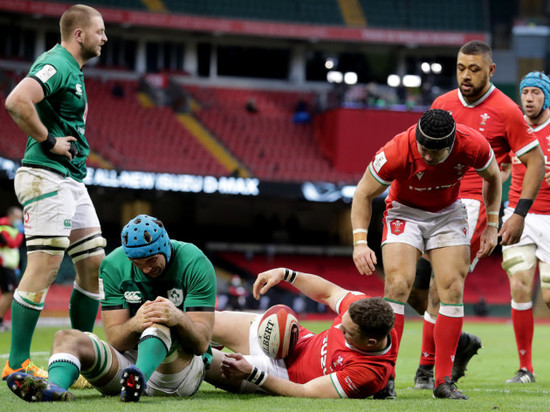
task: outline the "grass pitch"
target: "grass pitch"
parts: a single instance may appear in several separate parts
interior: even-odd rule
[[[459,388],[471,399],[467,401],[433,399],[430,391],[413,390],[413,380],[419,358],[422,322],[407,319],[397,366],[396,391],[398,396],[396,400],[388,401],[336,399],[329,400],[286,398],[252,395],[232,395],[204,383],[198,393],[192,399],[143,397],[138,405],[121,403],[117,398],[103,397],[93,389],[73,390],[77,400],[72,403],[27,403],[14,396],[4,382],[0,382],[0,411],[59,411],[104,411],[115,412],[131,410],[150,411],[236,411],[240,412],[281,411],[319,412],[328,410],[349,411],[446,411],[540,411],[550,409],[550,372],[546,369],[550,363],[550,352],[547,348],[550,340],[550,324],[536,324],[535,330],[533,359],[537,383],[508,385],[503,382],[514,375],[518,367],[518,362],[511,323],[465,323],[464,330],[477,335],[482,339],[484,347],[471,361],[466,374],[459,382]],[[46,368],[53,335],[58,328],[37,328],[33,343],[33,361]],[[10,333],[0,333],[0,360],[3,364],[9,351]],[[318,331],[328,327],[328,322],[303,322],[310,330]],[[103,331],[99,326],[95,331],[101,336]]]

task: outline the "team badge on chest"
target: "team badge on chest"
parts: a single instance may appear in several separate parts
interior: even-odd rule
[[[390,227],[391,233],[395,235],[399,235],[403,233],[404,231],[405,226],[406,222],[401,220],[392,220],[390,223]]]

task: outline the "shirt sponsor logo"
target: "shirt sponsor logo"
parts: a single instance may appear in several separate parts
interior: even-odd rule
[[[173,288],[173,289],[168,290],[168,298],[176,307],[180,306],[183,302],[183,293],[182,289],[177,289]]]
[[[327,352],[328,338],[328,334],[323,340],[320,353],[321,357],[320,361],[322,370],[323,371],[323,375],[326,375],[327,368],[326,367]]]
[[[124,297],[127,302],[130,303],[140,303],[142,300],[141,293],[138,291],[128,291],[124,293]]]
[[[35,76],[43,83],[46,83],[51,77],[57,73],[56,69],[52,66],[48,64],[44,65],[42,69],[37,72]]]
[[[395,235],[399,235],[403,233],[405,228],[406,222],[398,219],[399,220],[391,220],[390,225],[391,233]]]
[[[76,84],[75,87],[76,92],[75,92],[77,96],[82,96],[83,93],[82,86],[81,84]]]
[[[373,163],[373,167],[376,172],[379,173],[379,172],[382,167],[387,161],[386,157],[384,152],[382,152],[377,155],[376,155]]]

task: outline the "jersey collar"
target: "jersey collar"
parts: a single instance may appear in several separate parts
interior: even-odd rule
[[[345,344],[347,348],[351,350],[366,356],[379,356],[387,354],[390,350],[392,346],[392,341],[391,336],[392,335],[388,334],[387,339],[387,344],[385,348],[379,351],[367,351],[360,349],[357,348],[351,345],[344,339]]]
[[[529,126],[533,131],[538,132],[546,127],[550,124],[550,116],[546,121],[539,125],[535,127]],[[524,115],[524,117],[526,120],[527,122],[527,116]]]
[[[471,108],[475,107],[483,103],[492,93],[496,88],[492,83],[490,87],[484,95],[479,99],[473,103],[468,103],[464,98],[460,90],[460,88],[457,88],[457,91],[459,99],[464,106],[464,107]]]

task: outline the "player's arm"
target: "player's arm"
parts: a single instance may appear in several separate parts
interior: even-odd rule
[[[513,214],[506,221],[503,225],[499,233],[502,238],[502,245],[508,245],[516,243],[520,240],[523,230],[525,217],[528,212],[530,207],[535,199],[545,174],[545,163],[543,154],[540,146],[536,146],[535,148],[520,156],[519,160],[526,166],[526,170],[522,185],[522,190],[519,201]]]
[[[129,309],[122,309],[106,310],[106,308],[102,308],[102,321],[107,340],[107,342],[117,350],[121,352],[134,348],[137,344],[141,334],[146,328],[137,315],[131,318]]]
[[[507,163],[509,162],[505,163],[502,163],[500,168],[501,178],[502,183],[506,182],[509,178],[511,176],[512,168],[512,163]]]
[[[494,157],[487,169],[477,172],[483,179],[483,199],[486,211],[487,221],[487,226],[480,238],[480,247],[476,257],[479,258],[490,255],[498,243],[498,227],[502,190],[501,172]]]
[[[330,375],[321,376],[303,384],[295,383],[285,379],[269,375],[263,380],[262,372],[255,368],[245,359],[243,354],[225,354],[222,364],[222,373],[224,377],[232,380],[242,380],[246,379],[254,383],[260,383],[262,389],[272,394],[284,396],[318,398],[340,398],[332,382]],[[257,371],[257,376],[250,376],[253,371]]]
[[[253,295],[257,300],[272,287],[284,280],[288,281],[305,295],[311,299],[329,306],[332,310],[336,312],[336,305],[339,299],[349,291],[316,275],[299,272],[285,268],[276,268],[259,274],[253,286]]]
[[[353,231],[354,239],[353,260],[360,274],[364,274],[369,275],[374,272],[377,261],[375,253],[368,247],[367,240],[367,232],[372,215],[372,203],[374,199],[385,191],[387,186],[378,182],[372,175],[368,168],[358,184],[353,197],[351,211],[351,222]]]
[[[6,99],[5,107],[15,122],[21,130],[38,142],[46,145],[52,153],[67,156],[70,160],[74,156],[68,151],[71,149],[70,142],[78,140],[74,137],[70,136],[56,138],[49,135],[49,131],[40,119],[37,111],[35,105],[45,98],[44,91],[40,83],[36,80],[30,77],[26,77],[15,87]]]

